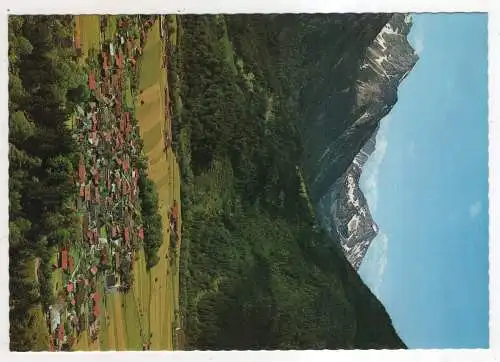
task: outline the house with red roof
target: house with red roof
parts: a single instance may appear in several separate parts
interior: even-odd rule
[[[116,187],[118,192],[121,191],[122,185],[122,181],[120,177],[118,176],[116,180]]]
[[[176,218],[174,219],[178,219],[179,214],[178,205],[176,200],[174,200],[173,211],[172,210],[173,216]]]
[[[64,270],[66,270],[68,266],[68,253],[67,249],[63,249],[61,252],[61,268]]]
[[[91,192],[90,197],[90,202],[93,204],[97,203],[95,201],[95,188],[90,190],[94,190],[94,192]]]
[[[52,334],[50,337],[50,345],[49,350],[50,352],[54,352],[55,350],[55,344],[54,337]]]
[[[118,114],[122,113],[122,104],[119,98],[118,98],[115,104],[115,112]]]
[[[98,317],[100,313],[100,296],[98,292],[91,293],[91,296],[90,296],[93,301],[93,313],[94,317]]]
[[[103,68],[104,70],[108,70],[109,69],[108,60],[108,56],[107,52],[102,51],[104,52],[102,52],[103,62]]]
[[[84,162],[83,155],[80,155],[79,166],[79,173],[78,171],[79,177],[79,181],[80,183],[84,183],[85,182],[86,174],[85,164]]]
[[[129,172],[128,171],[130,167],[130,164],[128,158],[123,162],[123,168],[125,172]]]
[[[88,79],[89,87],[91,90],[95,90],[96,88],[96,83],[95,76],[93,72],[92,71],[89,75]]]
[[[97,318],[100,314],[100,309],[99,304],[95,304],[93,307],[93,313],[94,317],[96,317]]]
[[[97,131],[98,121],[97,117],[97,113],[93,113],[92,116],[92,132],[96,132]]]
[[[101,264],[107,265],[108,263],[108,255],[106,249],[102,249],[101,254],[101,259],[100,257]]]
[[[124,230],[124,236],[125,242],[128,242],[129,240],[129,231],[128,227],[125,227]]]
[[[61,345],[64,339],[65,332],[64,328],[64,324],[62,322],[60,325],[59,323],[58,334],[58,339]]]

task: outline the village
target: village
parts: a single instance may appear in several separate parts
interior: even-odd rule
[[[101,41],[101,48],[99,52],[89,54],[86,65],[88,86],[90,97],[86,103],[78,105],[73,121],[73,137],[81,149],[75,179],[75,211],[81,223],[81,239],[68,241],[60,249],[53,270],[61,275],[56,301],[45,314],[50,332],[50,351],[69,350],[84,330],[93,342],[98,339],[102,324],[101,312],[103,293],[127,292],[134,282],[132,273],[138,250],[142,247],[147,231],[141,216],[139,181],[140,174],[148,164],[143,155],[138,123],[134,115],[134,97],[137,93],[136,85],[138,62],[149,30],[158,16],[124,16],[118,17],[116,33],[110,41]],[[171,206],[168,220],[174,240],[178,232],[177,221],[179,217],[178,204],[175,200]],[[74,41],[75,51],[78,55],[81,51],[80,37],[76,33]],[[165,148],[170,147],[171,137],[168,132],[165,136]],[[101,34],[106,27],[106,17],[101,17]],[[164,32],[163,19],[159,31]],[[146,341],[142,349],[149,348]]]

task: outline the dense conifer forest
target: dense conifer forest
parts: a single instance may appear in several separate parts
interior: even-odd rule
[[[302,174],[301,161],[303,151],[297,129],[298,120],[311,109],[307,107],[322,90],[313,90],[314,82],[305,81],[317,71],[313,55],[320,50],[321,44],[309,42],[323,32],[322,39],[342,33],[342,24],[335,26],[336,17],[297,17],[281,16],[181,16],[177,51],[171,59],[169,83],[174,86],[175,144],[181,161],[183,216],[183,241],[181,255],[181,305],[188,349],[268,349],[401,348],[405,345],[398,337],[384,308],[364,284],[332,240],[319,228]]]

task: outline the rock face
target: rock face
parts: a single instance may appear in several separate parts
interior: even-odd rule
[[[308,127],[300,128],[305,150],[304,169],[312,201],[316,206],[321,223],[336,239],[340,239],[342,247],[352,265],[358,268],[371,242],[378,232],[378,227],[372,218],[365,198],[359,186],[359,180],[365,163],[375,148],[375,138],[379,123],[390,111],[397,101],[398,86],[416,64],[418,57],[406,38],[412,26],[411,16],[404,14],[394,14],[364,51],[360,53],[357,65],[358,69],[350,84],[341,89],[334,89],[327,100],[336,106],[336,110],[328,108],[318,109]]]
[[[356,156],[344,175],[337,180],[332,188],[320,200],[317,205],[318,213],[322,225],[330,234],[337,234],[339,240],[342,248],[348,259],[355,269],[358,269],[371,242],[378,233],[378,227],[372,217],[365,197],[359,185],[359,182],[363,168],[369,157],[375,150],[376,131]]]

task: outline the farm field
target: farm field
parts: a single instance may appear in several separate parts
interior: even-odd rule
[[[75,37],[80,39],[82,55],[81,53],[81,60],[85,61],[89,53],[89,50],[93,48],[98,50],[100,42],[100,16],[96,15],[76,15],[75,18]]]
[[[151,340],[151,349],[156,350],[172,349],[172,324],[174,320],[174,310],[178,309],[178,292],[179,288],[178,265],[178,258],[174,259],[175,265],[170,265],[171,255],[169,255],[170,231],[168,224],[168,210],[173,204],[175,200],[180,200],[180,182],[178,165],[172,150],[168,149],[165,156],[164,136],[165,129],[170,133],[170,120],[166,119],[165,108],[166,69],[161,65],[165,47],[159,35],[159,25],[157,21],[150,31],[140,64],[139,87],[140,94],[136,107],[136,114],[139,121],[140,130],[144,143],[144,148],[149,160],[148,175],[156,185],[160,202],[159,207],[163,222],[163,230],[164,240],[159,251],[160,261],[149,273],[149,284],[143,286],[142,295],[149,293],[149,313]],[[144,301],[146,298],[137,298]]]

